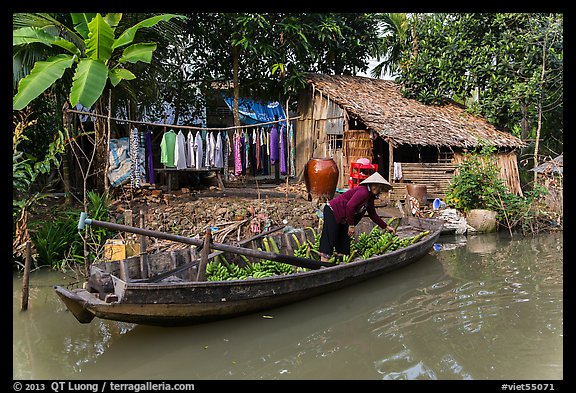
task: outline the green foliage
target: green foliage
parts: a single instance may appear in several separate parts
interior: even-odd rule
[[[549,193],[543,186],[538,186],[531,190],[524,192],[524,196],[517,195],[509,192],[503,181],[498,177],[498,168],[490,157],[490,153],[494,148],[485,148],[479,153],[471,153],[465,156],[465,161],[458,166],[458,173],[453,179],[446,196],[447,204],[464,212],[468,212],[473,209],[484,209],[496,211],[496,218],[501,225],[510,229],[518,228],[524,233],[537,231],[543,221],[546,227],[549,221],[548,213],[541,205],[542,197]]]
[[[28,121],[27,119],[28,115],[24,113],[16,123],[13,134],[13,219],[19,220],[23,209],[30,207],[42,196],[38,193],[32,193],[31,189],[38,176],[50,172],[51,168],[59,166],[58,156],[64,151],[64,139],[62,132],[57,132],[55,138],[48,146],[48,150],[43,159],[38,159],[19,150],[19,144],[29,139],[24,132],[28,127],[35,125],[36,120]]]
[[[126,69],[127,64],[139,62],[150,63],[153,51],[157,48],[154,43],[132,43],[139,28],[150,28],[160,22],[183,16],[168,14],[148,18],[125,30],[115,40],[115,30],[123,14],[108,14],[104,17],[97,13],[95,14],[71,14],[77,36],[73,40],[69,41],[59,36],[50,34],[55,25],[60,29],[65,29],[71,32],[65,25],[54,20],[42,27],[30,26],[14,29],[13,34],[13,47],[19,47],[34,44],[50,46],[55,45],[64,49],[67,53],[60,53],[43,60],[36,61],[29,74],[18,82],[18,92],[13,96],[13,110],[21,110],[59,80],[67,70],[75,69],[70,90],[70,101],[73,106],[79,103],[86,107],[91,107],[100,97],[109,78],[114,87],[123,79],[134,79],[135,75]],[[116,49],[122,48],[116,55]]]
[[[542,136],[553,135],[545,144],[561,140],[563,108],[563,14],[515,13],[460,13],[443,15],[431,14],[413,14],[409,20],[411,29],[415,32],[410,45],[406,45],[398,60],[400,75],[397,81],[403,84],[403,94],[428,104],[441,104],[454,99],[475,107],[474,111],[484,117],[492,124],[523,138],[534,138],[538,122],[542,121]],[[543,111],[545,116],[539,117],[539,111]]]
[[[54,269],[62,269],[68,264],[84,264],[83,242],[77,228],[80,211],[73,210],[64,212],[55,211],[53,219],[35,222],[31,224],[31,237],[37,253],[37,264],[50,266]],[[88,203],[88,217],[101,221],[109,220],[109,208],[111,200],[109,195],[89,191],[87,195]],[[94,257],[98,251],[109,237],[110,233],[108,229],[88,226],[88,232],[87,240],[90,257]]]
[[[449,187],[446,197],[447,204],[461,211],[468,212],[473,209],[480,209],[497,210],[499,204],[497,196],[506,192],[506,188],[502,181],[498,176],[499,171],[491,157],[494,148],[490,147],[485,147],[478,153],[472,153],[466,154],[463,162],[457,166],[457,174],[453,179]]]
[[[109,221],[110,218],[109,213],[109,208],[112,200],[110,195],[105,193],[101,194],[94,191],[87,191],[88,209],[88,217],[100,221]],[[92,248],[97,249],[102,246],[109,237],[111,232],[108,229],[99,227],[88,226],[89,244]],[[77,220],[79,215],[78,213]]]
[[[37,253],[36,263],[40,266],[48,265],[55,269],[61,269],[64,265],[67,259],[73,259],[77,262],[81,262],[82,248],[82,243],[77,231],[77,225],[79,214],[78,212],[67,212],[61,216],[49,221],[37,222],[31,225],[31,238]]]

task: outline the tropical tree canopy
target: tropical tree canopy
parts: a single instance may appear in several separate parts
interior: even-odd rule
[[[71,105],[81,104],[86,107],[91,107],[102,94],[109,79],[113,87],[123,80],[135,79],[135,75],[126,66],[139,62],[150,63],[153,51],[157,48],[155,43],[132,43],[139,29],[151,27],[160,22],[183,16],[171,14],[159,15],[144,20],[124,30],[115,38],[116,29],[122,17],[119,13],[107,14],[103,16],[99,14],[74,13],[70,16],[73,23],[73,31],[60,22],[48,15],[44,15],[44,26],[29,26],[18,28],[13,31],[13,47],[41,44],[49,47],[56,46],[65,52],[56,54],[44,60],[36,62],[28,75],[19,80],[17,92],[13,99],[13,110],[21,110],[60,79],[69,68],[74,71],[69,97]],[[68,39],[54,33],[62,29],[66,29]]]

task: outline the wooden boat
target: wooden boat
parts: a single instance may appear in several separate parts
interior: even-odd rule
[[[356,258],[349,262],[336,264],[293,256],[295,241],[292,234],[281,228],[260,235],[236,245],[211,243],[205,239],[194,239],[137,228],[86,219],[86,223],[190,244],[192,247],[166,253],[150,254],[143,258],[138,256],[119,261],[94,263],[91,267],[90,275],[83,288],[69,289],[55,285],[55,291],[80,323],[90,323],[94,317],[145,325],[172,326],[195,324],[247,314],[299,301],[348,286],[415,262],[431,251],[442,230],[443,221],[414,217],[401,218],[397,231],[399,237],[411,237],[423,231],[430,232],[419,241],[402,248],[366,259]],[[220,254],[226,256],[227,260],[240,264],[243,256],[253,260],[262,259],[274,260],[305,268],[291,274],[238,280],[210,281],[197,280],[205,264]],[[279,253],[262,251],[262,240],[270,236],[279,247]],[[296,231],[302,242],[306,239],[313,241],[315,233],[312,228]],[[371,230],[373,223],[369,220],[362,220],[357,227],[358,233]],[[198,246],[202,246],[202,257],[198,259],[196,254]],[[219,250],[208,255],[210,249]],[[142,272],[147,272],[147,277],[141,277]]]

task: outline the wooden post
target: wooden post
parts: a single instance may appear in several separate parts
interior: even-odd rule
[[[130,281],[130,276],[129,267],[127,263],[125,258],[120,261],[120,276],[122,280],[127,282]],[[133,222],[132,210],[128,209],[124,211],[124,221],[127,226],[132,226]],[[125,251],[127,248],[127,242],[125,239],[124,243]],[[127,238],[128,233],[124,234]]]
[[[22,292],[22,301],[21,310],[24,311],[28,309],[29,287],[30,263],[31,265],[31,242],[29,239],[26,243],[26,247],[25,264],[23,277]]]
[[[149,273],[148,264],[148,258],[146,250],[146,236],[140,234],[140,262],[141,278],[148,278]],[[145,221],[145,217],[144,210],[140,208],[140,227],[144,229]]]
[[[206,266],[208,262],[208,256],[210,252],[211,234],[211,229],[212,228],[208,227],[205,234],[203,247],[201,251],[201,256],[200,263],[198,268],[197,281],[206,281]]]
[[[124,212],[124,221],[125,225],[129,226],[133,226],[133,219],[132,210],[130,209],[126,209]]]

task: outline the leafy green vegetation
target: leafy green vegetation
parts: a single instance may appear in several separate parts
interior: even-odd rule
[[[34,222],[30,223],[31,236],[36,252],[36,265],[41,266],[49,266],[55,269],[63,270],[68,265],[78,264],[82,265],[84,261],[83,240],[78,231],[77,227],[80,214],[80,210],[72,210],[70,211],[54,211],[54,219]],[[88,196],[88,214],[91,218],[102,221],[109,220],[109,209],[111,198],[107,195],[89,191]],[[88,226],[87,235],[87,244],[91,258],[95,257],[111,234],[107,229],[103,228]]]
[[[510,229],[517,228],[524,233],[537,231],[539,222],[548,222],[548,215],[541,205],[540,201],[547,191],[544,187],[537,186],[520,196],[509,192],[502,179],[498,177],[499,170],[490,155],[494,151],[494,147],[484,147],[480,151],[467,154],[464,161],[457,167],[457,173],[449,187],[446,197],[446,201],[448,205],[466,213],[473,209],[485,209],[498,212],[496,216],[498,223]]]

